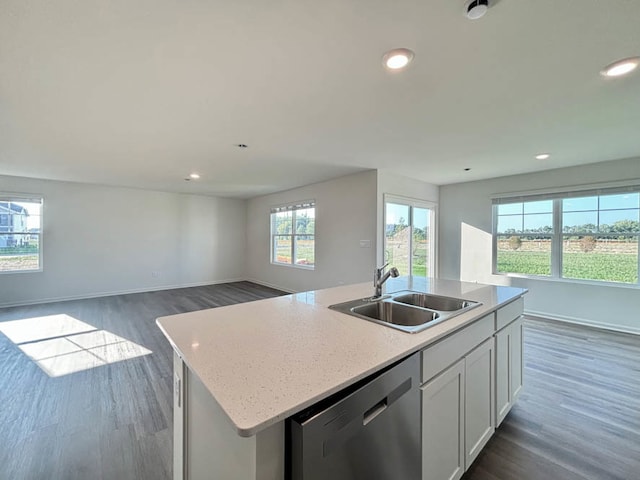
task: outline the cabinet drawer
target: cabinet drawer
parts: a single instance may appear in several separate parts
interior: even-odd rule
[[[503,328],[518,317],[523,314],[524,306],[524,299],[521,297],[516,300],[497,310],[496,315],[496,323],[495,330],[497,331]]]
[[[422,383],[426,382],[461,358],[467,353],[493,335],[494,331],[494,312],[485,316],[459,331],[422,351]]]

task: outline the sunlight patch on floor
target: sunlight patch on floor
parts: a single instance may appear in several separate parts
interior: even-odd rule
[[[47,374],[52,377],[57,377],[93,368],[150,354],[153,352],[137,344],[105,330],[98,330],[93,326],[65,314],[56,315],[4,322],[0,322],[0,331],[12,341]]]

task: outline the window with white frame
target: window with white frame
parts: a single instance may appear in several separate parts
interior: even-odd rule
[[[42,212],[43,198],[0,193],[0,273],[12,273],[34,271],[42,270]]]
[[[305,201],[271,208],[271,263],[281,265],[289,265],[313,269],[315,265],[315,201]]]
[[[494,272],[590,281],[613,282],[638,285],[640,228],[640,185],[497,198],[493,200],[494,225],[493,230],[494,252]]]

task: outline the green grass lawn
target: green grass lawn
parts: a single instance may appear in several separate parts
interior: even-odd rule
[[[564,278],[583,279],[630,283],[638,283],[638,260],[636,255],[624,254],[590,253],[565,253],[563,257],[563,270],[562,274]],[[550,253],[544,252],[510,251],[498,250],[497,272],[517,273],[550,276]]]

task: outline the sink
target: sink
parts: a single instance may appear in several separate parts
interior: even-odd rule
[[[355,307],[350,310],[354,313],[382,321],[387,323],[406,326],[416,326],[431,322],[439,318],[439,314],[434,311],[422,308],[415,308],[399,303],[395,303],[391,301],[378,301]]]
[[[479,303],[466,300],[429,294],[412,292],[393,296],[393,300],[401,303],[421,307],[440,311],[451,312],[466,309],[474,304]]]
[[[400,291],[378,298],[367,298],[354,300],[329,306],[329,308],[334,310],[409,333],[416,333],[481,305],[479,302],[456,298],[411,291]]]

